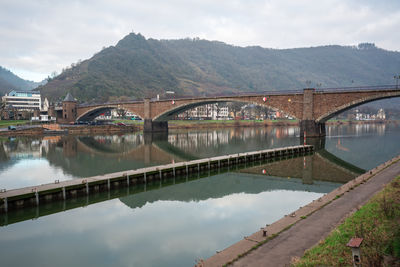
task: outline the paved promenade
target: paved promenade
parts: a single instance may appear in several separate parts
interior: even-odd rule
[[[278,236],[245,255],[245,256],[233,262],[232,266],[289,266],[292,257],[301,257],[305,251],[316,244],[323,239],[347,216],[369,200],[373,195],[381,190],[385,184],[389,182],[394,178],[400,175],[400,156],[395,158],[360,176],[330,193],[287,216],[267,227],[268,235],[280,233]],[[254,246],[265,240],[261,230],[259,231],[199,264],[205,266],[221,266],[237,258],[238,255],[248,251]],[[293,224],[295,224],[287,230],[284,229]]]

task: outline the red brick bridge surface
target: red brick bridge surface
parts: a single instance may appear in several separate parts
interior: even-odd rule
[[[154,100],[146,99],[143,101],[131,102],[109,103],[93,105],[78,105],[72,102],[63,102],[63,119],[66,123],[78,120],[92,120],[106,110],[121,108],[136,114],[145,120],[145,131],[153,132],[158,131],[165,131],[168,127],[168,120],[172,118],[176,115],[186,110],[202,105],[223,102],[241,102],[254,104],[280,111],[300,120],[301,133],[306,132],[307,136],[325,136],[325,127],[324,123],[329,119],[346,110],[365,103],[381,99],[400,96],[400,89],[395,86],[372,86],[368,87],[354,87],[317,90],[312,88],[301,90],[303,91],[281,92],[271,92],[226,96],[187,98],[164,100]]]

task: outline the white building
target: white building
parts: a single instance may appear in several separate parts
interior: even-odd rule
[[[29,111],[36,110],[40,110],[41,108],[41,97],[40,92],[28,91],[12,91],[1,98],[4,104],[5,102],[6,107],[11,107],[20,110],[25,110]]]
[[[218,106],[218,104],[206,104],[208,105],[199,106],[197,107],[184,112],[178,115],[179,118],[187,118],[185,117],[194,118],[205,119],[209,119],[209,118],[214,120],[221,119],[221,120],[228,119],[229,115],[229,110],[227,106]]]

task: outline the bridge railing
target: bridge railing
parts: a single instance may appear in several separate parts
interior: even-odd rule
[[[214,94],[209,94],[201,96],[181,96],[173,98],[164,99],[160,99],[160,101],[180,100],[191,99],[204,99],[236,97],[253,96],[262,96],[295,94],[302,94],[304,89],[299,89],[297,90],[273,91],[239,92],[226,93]],[[380,85],[376,86],[365,86],[349,87],[327,88],[319,88],[314,91],[322,93],[347,92],[368,91],[383,91],[400,90],[400,86],[394,85]],[[102,105],[110,105],[127,104],[142,103],[144,100],[130,100],[132,101],[116,102],[97,103],[85,104],[79,104],[79,107],[88,107]],[[155,98],[150,101],[157,101]]]
[[[364,86],[352,87],[332,88],[326,88],[316,89],[316,92],[348,92],[367,91],[375,91],[380,90],[378,91],[383,91],[400,90],[400,87],[395,85],[380,85],[376,86]]]

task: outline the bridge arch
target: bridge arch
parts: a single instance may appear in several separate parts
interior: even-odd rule
[[[282,110],[272,105],[268,105],[268,104],[261,101],[248,100],[244,99],[236,98],[221,98],[217,99],[208,99],[189,102],[189,103],[185,102],[181,103],[177,102],[176,105],[171,108],[166,110],[153,118],[153,121],[167,121],[171,119],[176,115],[191,109],[201,106],[210,104],[223,103],[239,103],[252,104],[273,110],[282,112],[294,118],[299,118],[293,113],[289,112],[285,110]]]
[[[369,96],[352,101],[340,106],[333,109],[326,113],[319,116],[316,120],[316,122],[323,123],[341,113],[358,106],[371,102],[384,99],[396,97],[400,97],[400,91],[396,91],[398,92],[392,92],[388,94],[382,95],[375,95]]]
[[[143,119],[141,115],[122,105],[101,105],[103,106],[98,106],[90,108],[81,114],[77,116],[76,121],[92,121],[97,117],[103,113],[114,109],[123,109],[134,114],[142,119]]]

